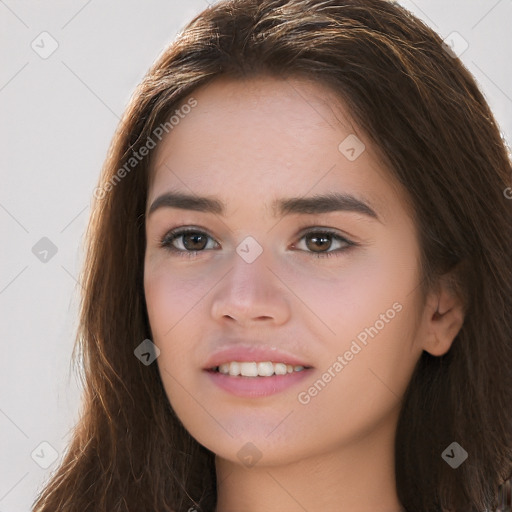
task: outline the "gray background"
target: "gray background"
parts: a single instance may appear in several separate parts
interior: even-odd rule
[[[98,1],[0,1],[0,81],[1,157],[0,222],[3,246],[0,272],[1,348],[0,375],[0,512],[28,511],[37,490],[58,465],[58,458],[45,469],[52,460],[52,446],[59,458],[70,438],[70,430],[78,416],[80,385],[70,364],[76,326],[80,284],[77,280],[82,260],[81,245],[90,211],[91,198],[111,137],[132,91],[159,53],[193,15],[208,6],[206,0]],[[506,140],[512,141],[512,39],[510,32],[512,17],[512,0],[413,0],[402,0],[403,4],[434,28],[444,39],[456,30],[469,45],[460,57],[477,79],[496,116]],[[58,249],[54,255],[31,250],[45,236]],[[55,52],[46,57],[54,41],[59,44]]]

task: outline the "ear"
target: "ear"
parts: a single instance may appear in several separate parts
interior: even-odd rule
[[[451,274],[446,274],[439,279],[438,285],[436,290],[429,293],[425,306],[424,319],[426,327],[423,345],[423,349],[434,356],[440,356],[449,351],[453,341],[459,332],[464,322],[464,304],[452,283]]]

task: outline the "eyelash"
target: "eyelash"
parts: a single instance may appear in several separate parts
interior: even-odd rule
[[[196,257],[197,253],[206,251],[208,249],[203,249],[199,251],[191,251],[179,249],[172,246],[172,242],[181,236],[190,233],[205,235],[213,240],[205,231],[195,228],[190,227],[180,228],[173,229],[166,233],[159,243],[159,246],[178,256],[191,258]],[[335,256],[336,257],[350,249],[359,245],[359,244],[339,235],[334,230],[327,228],[314,228],[301,233],[300,240],[308,235],[313,234],[327,235],[347,245],[343,248],[334,250],[335,251],[319,252],[299,250],[299,251],[309,253],[315,257],[320,258]]]

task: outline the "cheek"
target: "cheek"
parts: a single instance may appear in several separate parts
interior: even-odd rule
[[[187,316],[194,315],[194,311],[201,307],[201,301],[212,287],[214,283],[211,275],[179,271],[179,267],[169,265],[164,262],[157,265],[145,265],[144,282],[144,287],[147,309],[153,336],[158,340],[162,342],[180,327],[180,323],[188,321]]]
[[[196,268],[191,271],[183,266],[165,261],[159,261],[158,264],[146,264],[144,276],[144,288],[148,315],[153,341],[160,351],[157,362],[168,396],[179,393],[179,387],[170,375],[175,376],[178,382],[189,382],[193,375],[192,370],[199,370],[202,363],[199,359],[197,347],[204,338],[208,328],[207,307],[207,298],[218,280],[218,276],[213,272],[198,272]]]
[[[300,390],[299,402],[303,405],[300,416],[304,422],[311,426],[324,422],[334,427],[329,427],[325,433],[326,437],[350,439],[363,436],[384,419],[398,414],[402,399],[421,351],[415,349],[411,342],[412,324],[407,312],[411,304],[402,304],[403,309],[386,322],[376,324],[378,316],[358,326],[353,326],[352,331],[358,334],[354,336],[344,335],[339,336],[337,344],[330,347],[329,355],[320,366],[317,375]],[[365,335],[364,342],[360,342],[361,334]]]
[[[315,271],[310,267],[298,267],[288,270],[283,266],[280,270],[280,274],[298,299],[296,308],[304,311],[302,318],[308,322],[310,329],[331,342],[336,343],[355,336],[361,331],[375,323],[380,315],[391,309],[390,315],[394,315],[393,304],[398,303],[405,307],[415,295],[419,284],[417,263],[413,246],[408,250],[404,243],[399,251],[396,247],[378,247],[376,243],[374,248],[362,250],[346,257],[342,256],[339,265],[324,266],[324,271]]]
[[[415,342],[416,332],[420,314],[418,267],[415,244],[408,245],[402,240],[401,246],[391,240],[388,244],[381,244],[382,249],[362,252],[345,266],[331,272],[329,279],[312,279],[298,274],[295,278],[293,289],[309,307],[304,317],[308,332],[317,333],[318,354],[322,354],[320,372],[330,372],[340,376],[327,386],[332,390],[319,401],[340,400],[339,396],[356,408],[363,406],[357,400],[363,395],[373,402],[386,393],[392,400],[394,392],[398,397],[405,388],[421,351]],[[345,356],[346,363],[342,363],[343,370],[337,372],[334,366],[338,356]]]
[[[415,270],[402,271],[399,279],[393,279],[397,274],[391,271],[385,260],[375,261],[370,270],[366,265],[364,271],[348,274],[332,284],[330,291],[327,284],[316,289],[310,296],[315,298],[317,311],[321,312],[322,320],[335,334],[323,329],[315,341],[319,346],[320,358],[314,378],[299,389],[302,394],[296,397],[300,405],[296,417],[303,427],[318,428],[318,424],[337,425],[325,429],[326,439],[334,439],[338,436],[347,439],[361,435],[371,430],[379,420],[397,411],[421,351],[414,342],[418,303],[416,294],[410,292],[409,286],[414,280]]]
[[[177,399],[179,403],[186,398],[177,383],[189,387],[186,383],[186,379],[190,377],[190,369],[185,366],[190,364],[190,357],[191,343],[198,335],[190,330],[192,325],[189,320],[194,313],[194,306],[199,307],[197,295],[200,289],[199,279],[184,279],[179,277],[178,273],[167,265],[159,263],[158,265],[145,265],[144,287],[148,317],[151,329],[153,343],[159,348],[160,353],[156,361],[167,396],[174,408]]]

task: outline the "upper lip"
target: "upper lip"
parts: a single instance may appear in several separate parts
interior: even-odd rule
[[[264,361],[279,362],[292,365],[298,365],[306,367],[312,367],[307,362],[288,352],[281,349],[271,347],[267,345],[237,345],[220,349],[213,353],[207,360],[203,369],[208,370],[229,362],[235,361],[242,362],[262,362]]]

